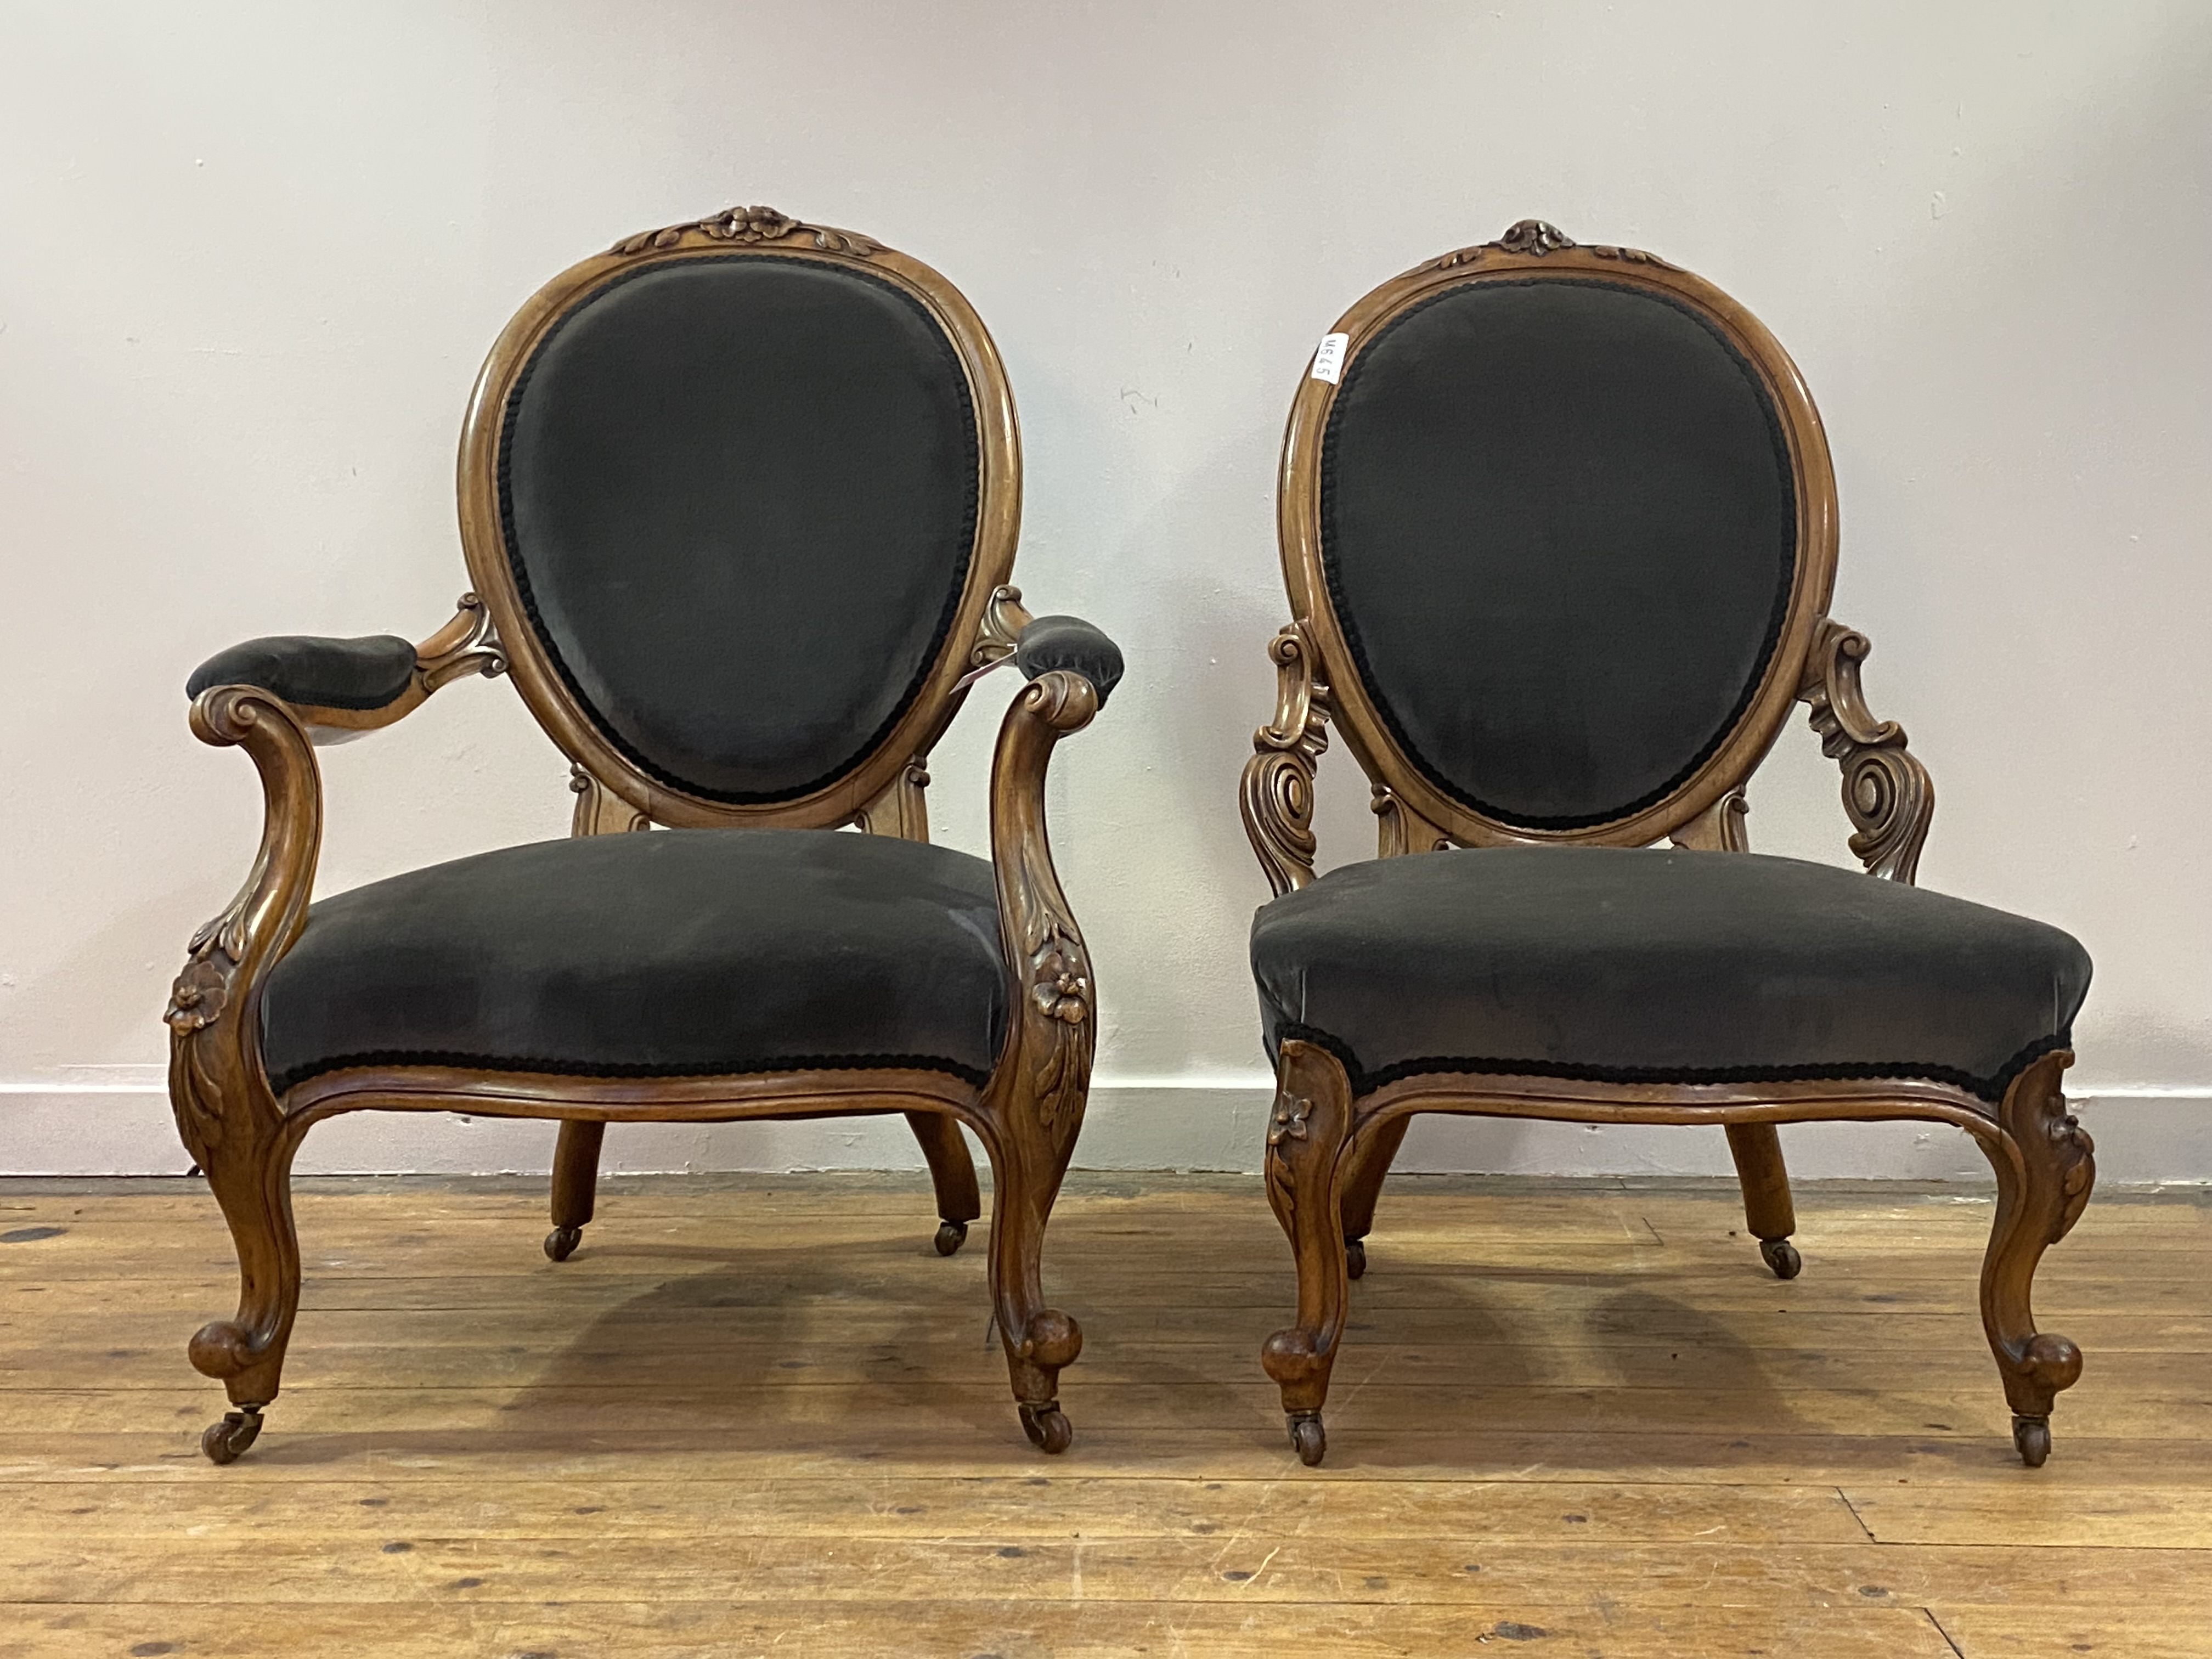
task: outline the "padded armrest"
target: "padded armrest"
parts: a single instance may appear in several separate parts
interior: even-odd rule
[[[1072,616],[1049,616],[1035,618],[1024,627],[1017,642],[1013,657],[1026,678],[1033,679],[1048,672],[1062,669],[1073,671],[1086,678],[1096,690],[1098,706],[1103,708],[1122,676],[1125,664],[1120,649],[1110,638],[1093,624]]]
[[[218,653],[196,669],[186,683],[187,697],[196,698],[212,685],[240,684],[255,686],[294,704],[349,710],[374,710],[390,705],[408,690],[417,662],[416,645],[397,636],[379,635],[347,639],[307,636],[271,636],[248,641]]]

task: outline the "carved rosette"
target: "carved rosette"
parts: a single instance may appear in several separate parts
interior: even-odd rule
[[[708,218],[641,233],[621,240],[609,251],[614,255],[630,256],[675,248],[690,236],[708,242],[746,246],[785,241],[796,236],[809,239],[817,250],[866,257],[878,252],[881,246],[858,234],[810,225],[765,205],[731,208]]]
[[[1276,896],[1302,887],[1315,879],[1313,862],[1318,844],[1311,827],[1317,762],[1327,748],[1327,687],[1317,678],[1317,663],[1310,634],[1303,623],[1291,623],[1276,635],[1267,648],[1278,671],[1278,702],[1274,720],[1255,732],[1255,754],[1245,768],[1241,791],[1242,811],[1249,837]]]
[[[1094,1022],[1087,958],[1079,938],[1073,935],[1072,921],[1056,917],[1031,955],[1030,1006],[1034,1011],[1032,1030],[1042,1029],[1031,1043],[1032,1085],[1039,1122],[1049,1128],[1056,1124],[1065,1109],[1079,1103],[1089,1076],[1093,1050]]]
[[[1855,829],[1848,844],[1870,873],[1911,884],[1932,820],[1935,792],[1927,769],[1908,751],[1905,731],[1894,721],[1875,721],[1863,698],[1860,665],[1871,648],[1868,637],[1830,619],[1823,619],[1809,652],[1798,696],[1808,705],[1810,723],[1821,739],[1823,752],[1843,768],[1843,802]]]
[[[1291,1203],[1293,1197],[1292,1164],[1297,1145],[1310,1139],[1309,1126],[1314,1103],[1308,1097],[1277,1098],[1266,1135],[1267,1176],[1272,1194],[1279,1206]]]

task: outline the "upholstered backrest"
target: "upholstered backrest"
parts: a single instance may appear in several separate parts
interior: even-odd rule
[[[1583,832],[1636,820],[1676,802],[1738,733],[1778,676],[1794,685],[1795,663],[1778,664],[1796,601],[1804,601],[1808,542],[1827,530],[1826,506],[1803,510],[1799,447],[1819,434],[1809,405],[1785,410],[1771,340],[1751,337],[1696,279],[1612,249],[1522,254],[1492,245],[1405,279],[1363,321],[1309,431],[1311,563],[1335,637],[1329,678],[1370,718],[1375,746],[1434,797],[1431,814],[1537,834]]]
[[[986,493],[1012,489],[1012,406],[979,324],[964,340],[947,314],[942,279],[863,239],[742,213],[637,241],[557,280],[494,355],[472,434],[489,453],[489,548],[471,549],[471,565],[496,561],[502,636],[526,633],[539,683],[524,692],[588,769],[665,819],[710,822],[715,810],[836,799],[826,818],[849,806],[841,786],[885,752],[904,729],[927,741],[988,594],[1012,558],[1008,504],[987,512]]]

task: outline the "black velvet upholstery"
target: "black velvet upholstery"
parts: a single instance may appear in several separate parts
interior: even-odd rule
[[[1102,709],[1124,673],[1123,658],[1118,646],[1097,627],[1082,619],[1064,615],[1036,617],[1020,634],[1015,653],[1017,665],[1026,678],[1033,680],[1044,672],[1060,669],[1072,670],[1089,680],[1097,691],[1098,705]]]
[[[912,703],[945,640],[972,556],[980,473],[977,426],[963,370],[942,329],[918,301],[884,281],[818,262],[738,253],[659,265],[608,284],[579,304],[538,347],[508,398],[499,487],[509,558],[532,621],[565,681],[611,741],[652,776],[707,799],[745,803],[791,799],[826,785],[866,757]]]
[[[1359,1088],[1429,1070],[1553,1075],[1626,1082],[1765,1081],[1806,1077],[1913,1076],[1948,1081],[1994,1100],[2026,1061],[2064,1042],[2089,986],[2090,961],[2078,943],[2053,927],[1834,866],[1755,854],[1568,847],[1471,849],[1392,858],[1342,867],[1260,909],[1250,943],[1269,1051],[1286,1035],[1321,1040],[1353,1067]]]
[[[416,662],[415,645],[397,636],[380,635],[346,639],[309,636],[272,636],[251,640],[219,653],[196,669],[186,683],[186,696],[195,698],[213,685],[241,684],[257,686],[290,703],[356,710],[380,709],[406,691]]]
[[[981,1084],[994,1065],[1006,1023],[1006,990],[991,866],[950,849],[894,838],[823,830],[692,830],[617,834],[526,845],[447,863],[342,893],[313,905],[301,939],[270,975],[262,1006],[264,1061],[277,1088],[350,1063],[432,1063],[590,1075],[696,1075],[826,1066],[909,1066],[942,1070]]]
[[[1797,544],[1793,476],[1778,420],[1753,369],[1708,322],[1674,301],[1601,280],[1541,278],[1461,285],[1407,311],[1357,352],[1334,398],[1324,438],[1322,475],[1322,555],[1333,608],[1380,714],[1408,757],[1441,792],[1492,818],[1531,828],[1572,828],[1613,821],[1661,799],[1714,751],[1749,703],[1785,616]]]

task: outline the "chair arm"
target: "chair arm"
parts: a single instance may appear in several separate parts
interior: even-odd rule
[[[1069,671],[1086,679],[1095,690],[1097,708],[1103,709],[1124,674],[1124,661],[1119,647],[1105,633],[1087,621],[1070,616],[1048,616],[1032,619],[1018,634],[1013,656],[1024,678],[1033,682],[1049,671]]]
[[[1008,661],[1013,661],[1030,681],[1055,670],[1072,672],[1089,680],[1097,694],[1097,706],[1102,708],[1125,672],[1121,651],[1103,631],[1081,618],[1066,616],[1032,617],[1023,604],[1020,588],[1004,585],[994,591],[986,608],[969,658],[973,671],[960,682],[963,690]]]
[[[1870,873],[1911,884],[1931,823],[1935,803],[1932,779],[1924,765],[1908,751],[1906,734],[1899,723],[1875,720],[1863,699],[1860,665],[1871,649],[1868,637],[1829,618],[1822,618],[1808,652],[1798,695],[1809,707],[1809,722],[1820,737],[1824,754],[1842,765],[1842,802],[1855,828],[1848,844]]]
[[[243,887],[228,907],[194,934],[164,1018],[171,1030],[170,1092],[180,1133],[197,1161],[207,1166],[212,1146],[274,1133],[278,1112],[264,1071],[259,1043],[259,994],[267,975],[304,927],[319,855],[323,815],[319,775],[310,734],[290,704],[267,690],[241,684],[212,686],[196,698],[190,718],[195,736],[214,746],[244,746],[260,774],[264,796],[264,825],[258,852]]]
[[[216,654],[196,669],[186,683],[187,696],[196,699],[213,687],[252,686],[286,702],[305,726],[341,731],[369,730],[395,722],[451,680],[470,672],[495,675],[505,671],[505,657],[487,611],[474,593],[463,595],[454,618],[419,646],[390,635],[344,639],[309,636],[271,636],[248,641]]]
[[[1071,1142],[1084,1103],[1095,1042],[1095,1008],[1087,952],[1054,867],[1046,828],[1045,784],[1050,755],[1060,738],[1088,726],[1102,700],[1093,681],[1069,668],[1045,669],[1017,695],[1002,724],[992,772],[990,806],[992,856],[995,873],[1002,951],[1010,973],[1010,1026],[999,1067],[1003,1086],[1033,1095],[1035,1122],[1052,1140]]]

